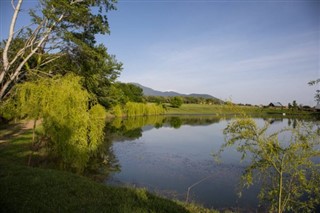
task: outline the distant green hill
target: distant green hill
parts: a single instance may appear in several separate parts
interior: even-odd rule
[[[146,87],[140,84],[136,83],[131,83],[143,89],[143,92],[145,96],[156,96],[171,97],[176,96],[191,97],[195,97],[199,98],[200,97],[208,99],[215,99],[215,100],[223,102],[223,101],[211,95],[207,94],[198,94],[194,93],[190,94],[184,94],[171,91],[161,92],[163,91],[158,91],[148,87]]]

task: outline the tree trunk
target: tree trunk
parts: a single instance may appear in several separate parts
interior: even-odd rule
[[[31,152],[29,156],[28,162],[28,166],[32,165],[31,164],[31,160],[33,153],[33,151],[35,143],[35,131],[36,127],[37,119],[34,119],[33,128],[32,143],[31,148]]]
[[[283,174],[281,170],[279,173],[279,187],[278,191],[279,189],[278,194],[278,213],[282,213],[282,190],[283,186],[282,188],[283,180]]]

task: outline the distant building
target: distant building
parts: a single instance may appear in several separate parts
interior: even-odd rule
[[[320,101],[318,101],[316,106],[315,107],[316,110],[320,110]]]
[[[272,107],[283,107],[283,105],[279,102],[272,102],[267,106]]]

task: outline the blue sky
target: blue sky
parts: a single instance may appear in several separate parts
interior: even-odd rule
[[[279,101],[286,105],[294,100],[300,103],[311,105],[315,104],[313,97],[317,86],[309,87],[307,82],[320,77],[320,1],[189,1],[185,0],[131,1],[123,1],[119,0],[117,11],[112,11],[109,15],[109,21],[111,29],[111,36],[98,36],[98,41],[105,44],[111,54],[115,54],[118,60],[124,63],[124,69],[119,80],[125,82],[136,82],[155,89],[164,91],[171,90],[183,93],[207,93],[224,100],[229,99],[239,103],[266,104],[270,102]],[[1,13],[1,35],[6,25],[2,14],[10,14],[7,10]]]

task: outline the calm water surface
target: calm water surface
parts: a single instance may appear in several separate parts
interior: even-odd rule
[[[240,163],[240,154],[236,152],[235,148],[229,148],[222,154],[221,163],[217,164],[214,160],[212,154],[218,151],[224,142],[223,130],[226,126],[228,121],[224,119],[215,117],[156,117],[152,118],[137,118],[134,120],[114,121],[114,126],[113,132],[116,133],[113,139],[112,149],[121,170],[112,174],[105,182],[109,184],[122,185],[127,185],[147,188],[150,191],[155,192],[164,196],[185,201],[187,197],[188,188],[191,187],[189,191],[189,201],[194,201],[210,208],[222,209],[229,207],[244,209],[256,209],[258,206],[257,193],[258,195],[258,186],[252,187],[248,190],[244,192],[240,199],[237,195],[237,187],[242,173],[247,162]],[[293,124],[294,120],[283,119],[279,120],[269,119],[271,123],[270,132]],[[263,125],[265,119],[255,119],[259,124]]]

